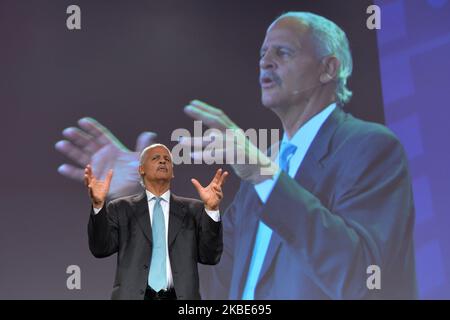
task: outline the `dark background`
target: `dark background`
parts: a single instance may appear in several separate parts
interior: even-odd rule
[[[204,0],[100,1],[55,1],[0,1],[0,106],[1,110],[0,245],[0,299],[108,299],[111,291],[115,265],[115,256],[100,261],[91,256],[87,246],[88,197],[82,185],[59,175],[55,169],[67,160],[54,149],[54,144],[62,138],[61,131],[86,115],[93,117],[110,129],[124,144],[133,150],[138,133],[149,130],[159,132],[159,142],[173,146],[169,136],[175,128],[184,128],[193,131],[193,123],[181,110],[192,99],[198,98],[222,109],[243,128],[280,128],[280,121],[261,106],[258,79],[259,50],[267,27],[281,13],[293,10],[312,11],[333,20],[347,32],[353,53],[355,71],[348,84],[355,95],[346,109],[361,118],[380,122],[384,121],[376,32],[366,29],[366,9],[371,1],[270,1]],[[195,176],[202,182],[208,181],[217,167],[202,165],[182,165],[176,168],[173,192],[186,196],[198,197],[188,179]],[[80,5],[82,31],[69,31],[66,27],[66,7],[72,4]],[[77,264],[81,269],[81,290],[67,290],[66,285],[66,267]],[[238,185],[236,177],[232,176],[225,188],[224,208],[231,202]]]

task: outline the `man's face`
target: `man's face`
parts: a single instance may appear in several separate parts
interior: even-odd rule
[[[264,106],[273,109],[290,107],[295,105],[306,99],[313,89],[320,85],[320,61],[317,56],[311,36],[308,27],[291,18],[285,18],[278,21],[268,29],[264,42],[261,48],[260,71],[260,82],[262,93],[262,102]]]
[[[160,146],[156,146],[148,150],[146,153],[143,164],[139,168],[140,175],[144,175],[144,181],[147,183],[164,180],[170,181],[173,177],[173,164],[171,160],[171,156],[166,148]]]

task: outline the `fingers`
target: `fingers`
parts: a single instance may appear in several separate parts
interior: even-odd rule
[[[189,105],[184,108],[184,112],[193,119],[202,121],[206,125],[211,128],[216,128],[221,130],[225,130],[226,129],[221,120],[218,116],[209,113],[205,111],[191,105]]]
[[[91,173],[90,175],[89,170],[87,166],[84,171],[84,183],[86,187],[90,188],[91,178]]]
[[[110,185],[112,180],[113,175],[113,171],[114,170],[110,169],[107,174],[105,181],[106,187],[106,188],[109,192]]]
[[[229,124],[230,126],[232,123],[228,118],[222,111],[222,110],[211,106],[201,101],[197,100],[193,100],[184,108],[184,112],[189,116],[197,120],[200,120],[205,123],[208,127],[223,130],[227,129]]]
[[[96,152],[103,147],[97,139],[89,134],[78,128],[74,127],[70,127],[65,129],[64,129],[62,133],[64,137],[68,139],[70,142],[79,147],[79,149],[91,156]]]
[[[95,178],[95,176],[93,174],[91,165],[88,164],[85,168],[84,171],[84,179],[85,185],[89,188],[91,187],[91,183]]]
[[[221,168],[217,170],[216,173],[213,178],[211,182],[211,183],[216,184],[218,184],[220,180],[220,178],[222,174],[222,170]]]
[[[221,176],[219,180],[219,183],[218,183],[220,187],[223,186],[226,180],[229,175],[229,174],[226,170]]]
[[[186,106],[184,110],[186,114],[196,119],[201,120],[207,125],[212,128],[217,128],[221,130],[232,129],[239,129],[239,127],[220,109],[207,104],[201,101],[197,100],[192,100],[190,104]]]
[[[189,104],[207,113],[209,113],[213,115],[221,115],[222,113],[223,112],[219,109],[205,103],[199,100],[192,100]]]
[[[64,129],[62,133],[64,137],[70,140],[70,141],[78,146],[83,147],[89,144],[93,137],[78,128],[74,127],[71,127]]]
[[[83,180],[84,174],[84,170],[67,164],[62,164],[57,170],[60,174],[68,178],[78,181],[82,182]]]
[[[200,183],[196,179],[192,178],[191,181],[194,186],[199,194],[200,194],[203,188]]]
[[[148,146],[149,146],[155,142],[157,135],[156,133],[152,132],[144,132],[140,134],[137,139],[135,151],[138,152],[140,152]]]
[[[213,186],[213,190],[215,193],[218,199],[221,200],[223,197],[223,193],[221,188],[217,186]]]
[[[99,137],[109,132],[109,130],[98,122],[98,121],[94,119],[89,117],[86,117],[79,120],[78,123],[81,128],[94,137]]]
[[[108,150],[112,149],[116,151],[122,150],[127,151],[129,150],[124,146],[113,136],[111,132],[95,120],[91,118],[81,118],[78,123],[81,129],[73,127],[66,128],[61,134],[70,141],[64,140],[58,141],[55,145],[55,149],[72,160],[80,166],[84,167],[94,159],[95,159],[94,155],[98,153],[98,151],[103,150],[105,146],[110,147]],[[62,175],[77,181],[84,181],[84,169],[75,166],[64,164],[58,168],[58,172]],[[101,166],[94,163],[97,169]],[[139,141],[143,141],[145,137],[144,137]]]
[[[109,130],[93,118],[85,117],[78,121],[79,126],[89,134],[95,138],[97,143],[101,144],[103,146],[111,143],[115,145],[120,149],[127,150],[127,148],[112,134],[110,130]]]
[[[64,129],[62,133],[65,138],[69,140],[71,144],[75,146],[78,150],[85,153],[90,156],[96,152],[100,149],[105,145],[112,142],[111,134],[109,130],[104,127],[99,123],[95,120],[91,118],[83,118],[78,121],[78,123],[81,129],[75,127],[71,127]],[[63,153],[66,153],[64,144],[65,144],[64,140],[57,143],[56,148]]]
[[[90,156],[81,149],[70,142],[65,140],[64,140],[57,142],[55,145],[55,149],[57,150],[81,166],[84,167],[88,164],[90,160]]]
[[[229,174],[227,171],[223,171],[220,167],[220,169],[218,169],[212,181],[212,184],[214,184],[218,186],[220,189],[222,185],[223,185],[227,178]]]

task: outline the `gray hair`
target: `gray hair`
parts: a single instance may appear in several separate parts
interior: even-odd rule
[[[172,154],[169,148],[162,144],[156,143],[149,146],[142,150],[142,151],[140,154],[139,160],[139,164],[140,166],[144,164],[146,153],[151,149],[157,147],[161,147],[165,148],[168,152],[170,156],[172,165],[173,165],[173,159]],[[141,186],[145,188],[145,186],[142,175],[140,175],[140,182]]]
[[[277,18],[273,23],[274,23],[284,18],[295,18],[299,20],[308,27],[310,28],[316,47],[317,52],[321,58],[329,55],[333,55],[339,60],[340,64],[337,76],[337,87],[335,93],[340,104],[342,105],[350,101],[352,93],[347,87],[347,79],[351,76],[353,69],[353,62],[348,39],[344,31],[333,22],[319,15],[308,12],[288,12]]]

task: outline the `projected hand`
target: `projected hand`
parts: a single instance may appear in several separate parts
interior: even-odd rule
[[[192,183],[196,189],[207,210],[219,210],[219,205],[223,197],[222,187],[228,175],[228,172],[222,172],[222,169],[218,169],[214,177],[210,183],[207,187],[203,187],[196,179],[191,179]]]
[[[201,152],[192,152],[191,157],[195,159],[202,159],[206,162],[211,163],[219,158],[232,166],[233,170],[242,180],[246,180],[255,184],[270,178],[277,172],[278,166],[272,161],[247,138],[242,130],[221,110],[198,100],[194,100],[184,109],[185,113],[196,120],[201,120],[207,127],[218,129],[216,133],[205,137],[181,138],[179,143],[188,148],[194,145],[201,145],[203,148]],[[215,146],[223,146],[220,148],[214,148],[214,153],[204,149],[214,140],[220,143],[214,143]],[[237,157],[226,157],[230,153]],[[227,143],[227,140],[233,139],[231,143]]]
[[[93,172],[100,179],[105,179],[107,173],[107,169],[113,169],[115,173],[115,177],[110,187],[108,197],[113,198],[130,195],[138,192],[140,188],[138,170],[140,152],[146,147],[154,142],[156,134],[152,132],[144,132],[139,135],[134,152],[125,147],[108,129],[94,119],[90,118],[83,118],[78,121],[79,127],[70,127],[65,129],[62,133],[67,140],[61,140],[55,144],[55,148],[60,152],[76,163],[76,165],[64,164],[58,168],[58,172],[64,176],[77,181],[83,181],[84,173],[84,168],[87,164],[91,164]]]

